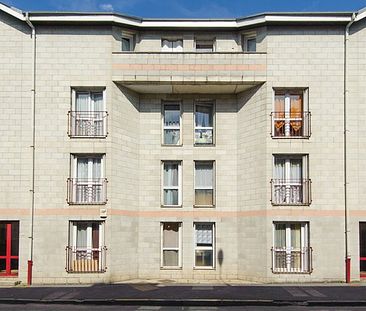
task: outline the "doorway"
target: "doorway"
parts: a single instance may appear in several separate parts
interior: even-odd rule
[[[0,224],[0,276],[18,276],[19,256],[19,221],[13,221],[9,222],[1,221]]]

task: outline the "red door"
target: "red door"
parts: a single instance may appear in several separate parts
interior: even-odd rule
[[[18,276],[19,252],[19,222],[14,221],[12,222],[0,222],[0,276]]]

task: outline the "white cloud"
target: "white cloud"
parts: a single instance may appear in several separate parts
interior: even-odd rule
[[[101,10],[106,11],[114,11],[113,5],[109,3],[104,3],[106,4],[100,4],[99,7]]]

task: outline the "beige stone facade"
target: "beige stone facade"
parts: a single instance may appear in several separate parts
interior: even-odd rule
[[[134,279],[185,282],[253,281],[258,282],[324,282],[345,280],[345,213],[348,218],[348,254],[351,259],[351,281],[360,281],[362,269],[362,222],[366,222],[366,212],[362,205],[365,189],[363,101],[366,97],[364,82],[365,23],[361,12],[350,29],[345,66],[345,30],[352,17],[349,13],[261,15],[250,19],[218,21],[145,21],[112,14],[90,15],[86,14],[30,13],[30,21],[36,30],[35,55],[32,49],[33,38],[25,15],[2,5],[0,13],[0,84],[1,112],[0,209],[0,276],[11,277],[16,281],[27,282],[27,261],[33,259],[33,284],[115,282]],[[211,189],[214,197],[212,206],[197,206],[197,163],[212,163]],[[164,144],[164,108],[166,104],[180,111],[179,144]],[[165,204],[165,188],[169,187],[165,173],[165,162],[179,166],[178,204]],[[211,127],[213,139],[212,144],[197,143],[199,105],[211,107]],[[32,140],[32,68],[35,60],[35,141]],[[181,40],[183,50],[162,52],[163,40],[174,42]],[[345,78],[347,90],[346,145],[344,139],[344,92]],[[79,136],[71,133],[81,124],[89,124]],[[295,115],[297,95],[301,98],[301,115]],[[344,152],[347,156],[347,187],[345,191]],[[255,50],[247,51],[247,43],[255,37]],[[77,106],[85,104],[88,100],[88,116]],[[180,229],[165,232],[165,223]],[[211,51],[199,51],[199,44],[206,44]],[[8,241],[10,227],[14,238],[19,231],[19,238]],[[122,49],[128,38],[131,52]],[[18,251],[9,255],[9,243]],[[96,124],[103,124],[104,130],[96,130]],[[35,149],[34,166],[32,152],[33,142]],[[34,211],[32,222],[32,196]]]

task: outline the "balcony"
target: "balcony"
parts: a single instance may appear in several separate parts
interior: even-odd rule
[[[102,273],[106,271],[106,253],[107,249],[106,247],[94,248],[76,248],[67,246],[66,249],[66,268],[65,268],[68,273]]]
[[[310,273],[313,271],[312,262],[312,247],[294,248],[284,248],[274,247],[271,249],[272,257],[272,273],[291,273],[295,274]]]
[[[105,178],[85,179],[70,178],[67,180],[68,186],[67,200],[68,204],[84,204],[91,205],[106,204],[107,200],[107,190],[106,192],[107,181]]]
[[[107,121],[108,113],[105,111],[68,111],[68,135],[71,137],[84,137],[88,138],[93,137],[98,138],[102,138],[107,136]]]
[[[234,52],[229,53],[215,52],[206,53],[188,52],[115,52],[112,56],[112,80],[139,93],[239,93],[266,81],[266,53],[256,53]]]
[[[298,113],[290,112],[271,112],[272,126],[272,134],[271,134],[273,138],[309,138],[311,134],[311,129],[310,131],[311,123],[311,113],[309,112]]]
[[[311,201],[311,180],[307,179],[299,180],[293,180],[271,179],[271,199],[272,205],[310,205]]]

